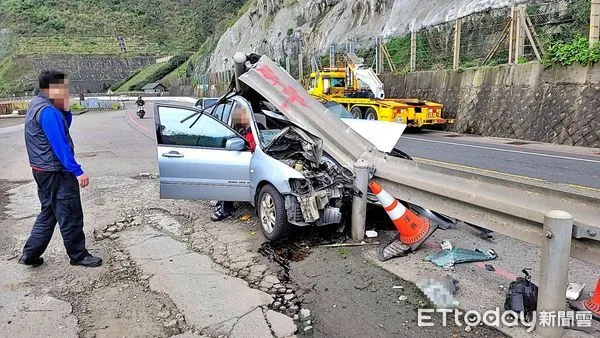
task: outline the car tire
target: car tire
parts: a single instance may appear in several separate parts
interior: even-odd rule
[[[263,235],[270,241],[279,241],[287,238],[291,232],[292,226],[288,221],[285,206],[284,198],[273,185],[267,184],[260,191],[257,202],[257,212],[259,221]]]
[[[373,108],[368,108],[365,113],[365,117],[363,117],[367,120],[378,120],[378,116],[376,110]]]
[[[351,113],[355,119],[361,119],[363,118],[362,113],[362,109],[360,107],[356,106],[352,108],[350,112],[352,112]]]

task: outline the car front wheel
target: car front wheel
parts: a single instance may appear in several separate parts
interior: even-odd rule
[[[292,225],[287,220],[284,198],[272,185],[266,184],[260,191],[257,206],[258,215],[260,222],[262,231],[265,237],[270,241],[274,241],[286,239],[290,234]]]

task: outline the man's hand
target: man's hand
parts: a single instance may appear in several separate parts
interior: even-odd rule
[[[78,182],[80,187],[83,188],[87,187],[89,184],[89,177],[87,173],[83,173],[83,174],[77,177]]]

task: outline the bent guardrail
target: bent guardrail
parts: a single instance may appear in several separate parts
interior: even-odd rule
[[[256,64],[250,66],[248,71],[238,78],[241,82],[251,87],[272,103],[278,106],[291,121],[302,126],[308,131],[323,139],[326,152],[351,169],[360,158],[376,168],[375,179],[397,198],[425,207],[464,221],[480,225],[503,234],[541,246],[544,236],[543,229],[544,215],[551,210],[564,210],[572,214],[574,219],[574,235],[570,255],[576,258],[600,265],[600,200],[503,179],[407,161],[392,157],[378,151],[367,141],[331,114],[325,113],[325,107],[315,100],[284,70],[264,55]]]

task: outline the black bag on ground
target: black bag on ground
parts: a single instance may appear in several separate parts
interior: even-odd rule
[[[530,281],[531,277],[525,268],[521,271],[525,274],[525,277],[517,277],[516,281],[511,282],[507,291],[506,298],[504,306],[506,310],[511,310],[520,313],[524,313],[528,316],[537,309],[538,287]]]

